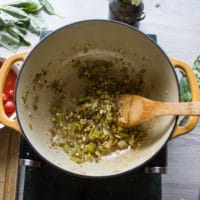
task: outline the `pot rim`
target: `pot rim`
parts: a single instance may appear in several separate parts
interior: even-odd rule
[[[16,95],[17,97],[17,89],[20,81],[21,73],[23,70],[29,58],[44,41],[53,36],[58,32],[70,26],[82,23],[95,22],[103,22],[108,23],[106,22],[118,24],[130,29],[131,29],[137,32],[142,36],[147,39],[160,50],[163,55],[171,68],[175,78],[177,84],[179,101],[180,101],[180,88],[178,78],[176,74],[175,69],[166,53],[164,51],[155,41],[146,34],[134,27],[125,23],[113,20],[107,19],[89,19],[87,20],[83,20],[75,22],[70,23],[59,28],[46,35],[45,37],[40,40],[30,52],[27,56],[22,65],[19,73],[17,78],[16,85],[15,90],[16,88],[15,97],[15,104],[17,119],[21,130],[23,135],[28,142],[37,154],[43,159],[47,162],[49,163],[56,168],[68,174],[70,174],[78,177],[87,178],[99,179],[104,178],[114,177],[126,174],[130,172],[135,171],[139,168],[141,167],[155,157],[167,143],[172,135],[174,131],[177,124],[178,116],[175,117],[174,122],[175,122],[171,131],[171,132],[167,138],[164,143],[150,158],[146,160],[142,163],[135,167],[131,169],[114,174],[104,175],[96,175],[98,176],[92,175],[87,175],[76,173],[60,167],[53,162],[48,159],[44,156],[40,154],[40,153],[34,146],[34,145],[29,139],[25,132],[24,133],[23,125],[20,120],[18,114],[18,109]]]

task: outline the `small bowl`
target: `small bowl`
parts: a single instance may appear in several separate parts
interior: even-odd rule
[[[13,64],[12,71],[17,75],[19,71],[19,67],[16,63],[14,66]],[[14,112],[10,117],[10,119],[15,119],[16,117],[16,113]],[[0,57],[0,63],[3,63],[6,59],[2,57]],[[5,127],[1,122],[0,125],[0,129],[4,128]]]

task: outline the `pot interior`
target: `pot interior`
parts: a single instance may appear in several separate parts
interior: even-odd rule
[[[106,176],[123,173],[139,166],[156,154],[166,142],[170,136],[176,123],[176,118],[172,116],[158,117],[145,123],[144,126],[147,133],[147,137],[136,150],[129,150],[117,156],[108,156],[98,162],[90,162],[78,164],[70,160],[67,154],[60,147],[52,147],[51,142],[51,135],[49,131],[52,125],[51,120],[50,108],[56,97],[55,91],[49,85],[56,81],[62,80],[64,87],[66,98],[75,97],[84,91],[86,85],[84,81],[78,78],[77,74],[77,70],[72,67],[75,60],[105,60],[113,63],[113,69],[110,75],[122,80],[124,78],[120,72],[123,67],[127,68],[131,77],[136,80],[140,72],[144,71],[142,78],[144,84],[139,94],[155,100],[174,102],[180,101],[176,76],[173,68],[163,51],[146,36],[133,28],[120,23],[102,20],[90,20],[69,25],[58,30],[48,36],[37,45],[28,56],[24,63],[18,78],[16,94],[16,107],[18,120],[22,130],[28,140],[41,156],[60,168],[78,175],[95,176]],[[66,106],[72,106],[69,102]],[[42,75],[43,79],[39,79]]]

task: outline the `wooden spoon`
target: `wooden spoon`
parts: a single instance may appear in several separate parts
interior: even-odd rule
[[[181,103],[177,102],[175,103],[163,102],[155,101],[142,97],[143,96],[124,94],[126,95],[119,95],[117,98],[117,104],[119,111],[118,121],[118,125],[124,127],[129,127],[137,125],[156,116],[163,115],[200,115],[200,102],[195,102]]]

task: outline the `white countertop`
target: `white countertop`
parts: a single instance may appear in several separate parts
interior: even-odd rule
[[[42,17],[44,18],[49,30],[55,30],[58,28],[71,23],[82,20],[95,18],[98,19],[107,19],[108,7],[108,1],[106,0],[85,0],[87,1],[79,0],[49,0],[53,6],[55,10],[55,12],[60,16],[54,16],[56,15],[51,16],[46,14],[45,12],[41,13]],[[26,38],[30,41],[31,41],[32,45],[29,47],[20,47],[17,53],[31,50],[39,41],[39,37],[30,33],[28,33]],[[5,57],[7,57],[13,54],[13,53],[5,49],[0,47],[1,54],[0,56]],[[1,0],[1,4],[2,4],[15,1],[16,0]]]
[[[191,65],[196,57],[200,54],[200,0],[194,0],[189,1],[181,0],[175,0],[171,1],[167,0],[160,0],[160,8],[155,8],[155,0],[144,0],[145,9],[147,15],[145,19],[141,22],[140,29],[146,33],[155,33],[158,37],[158,43],[167,54],[184,60]],[[163,175],[162,179],[163,187],[162,185],[163,200],[196,200],[200,199],[200,124],[198,124],[196,128],[190,133],[175,139],[169,142],[168,149],[168,175]],[[56,13],[64,17],[50,16],[44,14],[45,19],[50,30],[54,30],[65,25],[79,20],[96,18],[107,19],[108,17],[108,0],[49,0],[55,8]],[[32,43],[32,47],[21,47],[17,52],[29,51],[38,43],[39,38],[32,34],[28,34],[27,37]],[[1,56],[6,57],[12,55],[12,53],[0,47]],[[1,0],[2,4],[11,1],[5,0]]]

